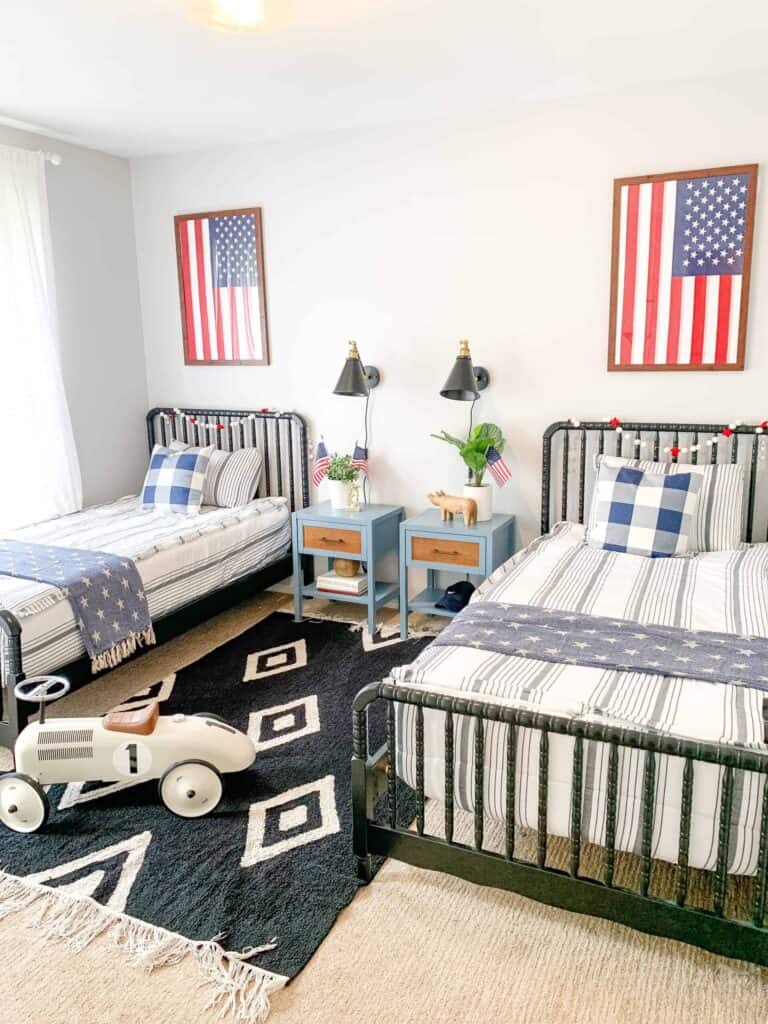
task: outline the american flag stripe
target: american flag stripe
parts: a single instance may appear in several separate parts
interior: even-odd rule
[[[180,231],[180,242],[183,289],[186,296],[191,295],[189,247],[188,234],[184,225],[185,230]],[[184,302],[184,311],[186,332],[187,358],[197,358],[195,350],[195,338],[192,306],[190,302]]]
[[[678,360],[681,314],[682,288],[682,278],[673,278],[670,287],[670,304],[669,321],[666,350],[666,362],[670,364],[676,364]]]
[[[199,309],[201,324],[202,346],[203,358],[207,360],[211,358],[210,333],[210,328],[208,312],[208,290],[205,271],[205,254],[203,238],[202,222],[198,219],[187,223],[193,225],[195,244],[197,271],[197,288]]]
[[[650,362],[663,364],[666,360],[670,323],[673,278],[671,273],[674,245],[674,218],[669,216],[665,218],[663,214],[665,207],[668,211],[674,208],[676,188],[676,181],[663,182],[661,193],[661,228],[659,270],[658,309],[656,318],[654,355]]]
[[[203,342],[199,288],[199,274],[198,270],[199,264],[198,252],[199,248],[193,224],[188,223],[188,247],[190,268],[189,269],[192,316],[194,330],[195,348],[196,358],[202,358]]]
[[[749,179],[745,173],[699,176],[694,171],[690,177],[621,184],[618,199],[618,245],[615,269],[615,333],[612,340],[615,366],[645,365],[725,365],[736,363],[738,356],[747,187]]]
[[[649,255],[646,306],[645,340],[643,362],[655,362],[660,273],[663,201],[663,182],[653,183],[651,197]]]

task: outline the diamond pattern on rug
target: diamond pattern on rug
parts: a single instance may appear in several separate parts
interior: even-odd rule
[[[264,801],[250,805],[246,842],[241,861],[241,867],[249,867],[339,832],[340,826],[335,800],[335,776],[328,775],[321,779],[295,788]]]
[[[153,701],[163,702],[169,699],[173,691],[177,674],[174,672],[160,681],[145,688],[133,695],[124,702],[110,709],[112,711],[120,711],[139,710],[145,707]]]
[[[424,628],[420,630],[409,630],[409,636],[405,642],[400,635],[399,625],[383,626],[372,636],[365,623],[356,623],[349,627],[351,632],[361,632],[363,652],[368,653],[403,643],[413,639],[432,638],[438,634],[437,628]]]
[[[307,666],[307,651],[305,638],[294,642],[265,650],[254,652],[248,655],[245,672],[243,676],[243,683],[265,678],[278,674],[295,670]]]
[[[76,895],[92,897],[115,912],[123,912],[129,895],[137,876],[143,865],[147,849],[152,841],[152,832],[144,831],[127,840],[113,844],[76,859],[62,863],[53,868],[24,876],[27,880],[41,884],[48,884]]]
[[[64,810],[80,804],[88,803],[112,795],[125,789],[144,784],[146,780],[142,779],[137,781],[131,779],[112,783],[78,781],[67,784],[58,806],[58,810]]]
[[[311,695],[306,697],[250,714],[247,733],[253,742],[257,753],[295,740],[320,731],[320,724],[317,695]]]

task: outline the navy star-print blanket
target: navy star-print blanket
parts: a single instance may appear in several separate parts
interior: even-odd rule
[[[105,552],[30,543],[0,538],[0,574],[49,584],[59,588],[70,603],[94,672],[115,666],[144,644],[154,644],[155,638],[142,581],[132,560]]]
[[[436,646],[462,646],[560,664],[569,664],[741,685],[768,691],[768,638],[683,629],[522,605],[476,602],[462,610],[432,643]]]

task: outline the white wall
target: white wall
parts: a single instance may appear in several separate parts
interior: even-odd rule
[[[136,491],[146,465],[146,445],[143,418],[148,407],[137,276],[130,174],[126,160],[0,125],[0,144],[59,152],[64,157],[61,166],[47,165],[47,179],[64,379],[81,467],[86,505]]]
[[[137,160],[132,163],[137,244],[150,401],[252,408],[270,404],[302,411],[334,447],[348,447],[360,436],[361,403],[331,395],[349,337],[357,338],[365,361],[377,364],[383,377],[373,403],[372,466],[375,498],[419,509],[432,488],[457,491],[464,473],[453,451],[428,437],[441,427],[460,434],[466,427],[468,406],[438,397],[462,336],[470,338],[474,361],[489,367],[493,382],[477,407],[477,417],[498,422],[506,433],[513,483],[495,496],[497,509],[517,512],[525,541],[534,534],[538,520],[540,437],[549,421],[570,416],[722,421],[768,416],[768,299],[763,256],[768,204],[759,198],[747,365],[745,373],[607,374],[606,364],[612,181],[616,176],[765,160],[767,153],[768,78],[748,78],[514,109],[504,123],[434,124],[418,129],[351,134]],[[174,213],[263,205],[273,365],[268,368],[185,367],[183,363],[173,232]]]

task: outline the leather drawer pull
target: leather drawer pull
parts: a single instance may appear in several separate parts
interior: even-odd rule
[[[324,543],[343,545],[346,543],[342,538],[330,538],[325,536],[321,536],[320,540]]]
[[[449,551],[434,548],[432,552],[433,554],[443,556],[449,556],[454,557],[459,555],[459,552],[457,550]]]

